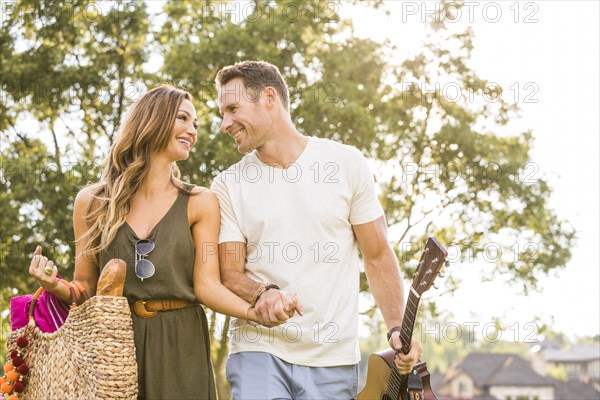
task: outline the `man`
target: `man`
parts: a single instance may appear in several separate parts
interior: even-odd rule
[[[287,86],[277,67],[265,62],[245,61],[222,69],[216,76],[219,108],[223,118],[221,130],[233,138],[240,152],[246,154],[242,160],[220,174],[211,188],[219,196],[222,223],[219,244],[222,281],[228,288],[254,305],[263,326],[254,326],[240,319],[234,322],[231,353],[227,363],[227,375],[234,399],[355,399],[357,390],[358,334],[359,248],[362,254],[370,288],[392,334],[389,345],[400,350],[399,330],[404,308],[402,282],[397,259],[387,242],[387,228],[382,208],[377,198],[373,176],[364,157],[356,148],[328,140],[304,136],[296,130],[291,120]],[[398,356],[396,362],[400,373],[408,373],[423,352],[420,343],[414,340],[409,354]]]

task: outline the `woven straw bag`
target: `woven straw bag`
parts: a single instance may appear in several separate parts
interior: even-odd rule
[[[35,321],[31,316],[28,326],[9,333],[7,344],[9,359],[12,351],[18,349],[17,339],[26,336],[28,343],[24,357],[29,369],[24,392],[16,398],[23,398],[28,400],[47,399],[137,399],[137,367],[132,323],[129,305],[125,297],[119,296],[96,295],[88,299],[80,306],[75,306],[75,293],[72,286],[66,281],[60,281],[69,286],[73,303],[66,321],[55,333],[44,333],[36,326]],[[39,289],[33,297],[38,297],[43,290]]]

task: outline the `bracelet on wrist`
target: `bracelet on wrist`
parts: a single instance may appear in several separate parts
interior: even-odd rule
[[[387,339],[388,341],[390,340],[393,333],[396,332],[401,332],[401,326],[394,326],[388,331],[387,335]]]
[[[249,306],[246,311],[245,314],[245,319],[247,324],[251,326],[259,326],[257,323],[249,319],[249,314],[250,310],[254,308],[254,306]]]
[[[280,289],[278,285],[272,283],[269,283],[261,285],[254,295],[252,301],[251,306],[255,306],[258,301],[264,292],[265,292],[270,289]]]

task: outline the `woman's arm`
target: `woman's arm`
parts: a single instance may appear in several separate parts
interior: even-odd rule
[[[218,200],[215,194],[209,190],[196,187],[193,193],[200,193],[189,197],[188,214],[190,219],[192,234],[196,250],[194,268],[194,290],[198,300],[216,312],[241,318],[245,318],[257,322],[256,314],[249,303],[236,295],[228,289],[221,283],[219,267],[218,239],[220,224],[220,210]]]
[[[83,236],[87,230],[87,226],[85,220],[85,212],[89,203],[93,200],[92,191],[93,187],[86,187],[77,194],[74,205],[73,221],[74,233],[76,244],[76,250],[74,280],[82,284],[91,297],[95,294],[99,273],[97,264],[95,258],[82,256],[82,250],[88,240]],[[56,280],[57,269],[53,262],[42,255],[42,249],[38,245],[29,269],[30,273],[46,291],[53,293],[62,301],[69,304],[71,301],[69,289]],[[76,288],[77,302],[80,303],[84,300]],[[48,275],[45,272],[46,268],[52,269],[52,274]]]
[[[73,219],[74,234],[76,246],[76,251],[74,276],[74,280],[81,284],[90,296],[94,296],[96,292],[96,288],[99,277],[99,270],[97,262],[97,258],[92,256],[83,254],[83,250],[89,239],[85,234],[88,228],[85,217],[86,211],[89,205],[93,203],[94,199],[93,195],[94,187],[88,186],[79,192],[75,199]],[[99,207],[93,204],[92,207]]]

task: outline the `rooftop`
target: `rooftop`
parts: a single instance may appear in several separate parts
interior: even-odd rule
[[[600,360],[600,345],[573,345],[572,347],[566,350],[552,349],[547,349],[543,351],[543,356],[546,361],[551,362],[585,362],[589,361]]]
[[[464,358],[454,369],[463,371],[470,376],[477,387],[504,386],[551,386],[555,383],[536,373],[531,367],[528,361],[515,354],[472,353]]]

